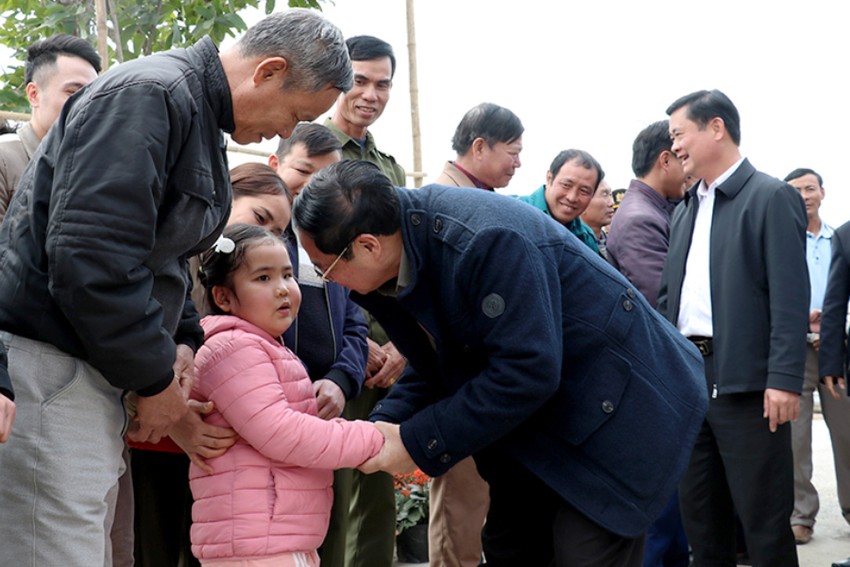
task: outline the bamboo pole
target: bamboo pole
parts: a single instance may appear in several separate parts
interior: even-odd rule
[[[11,120],[21,122],[25,122],[30,120],[31,115],[27,113],[23,113],[7,111],[0,111],[0,120]]]
[[[106,0],[96,0],[95,3],[98,51],[101,58],[102,71],[105,72],[109,67],[109,54],[107,38],[108,37],[107,20],[107,9]]]
[[[416,48],[414,14],[414,0],[406,0],[407,14],[408,51],[409,59],[409,83],[412,129],[414,172],[407,174],[414,178],[415,187],[421,187],[424,175],[422,171],[421,140],[419,116],[418,85],[416,57]]]

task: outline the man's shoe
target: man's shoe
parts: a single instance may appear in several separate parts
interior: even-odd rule
[[[839,562],[832,563],[832,567],[850,567],[850,559],[849,559]]]
[[[792,525],[792,531],[794,535],[795,542],[797,545],[801,545],[806,544],[810,542],[813,534],[813,528],[807,526],[801,525]]]

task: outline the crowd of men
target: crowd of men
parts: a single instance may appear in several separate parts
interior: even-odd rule
[[[811,541],[820,502],[812,481],[811,432],[815,390],[832,437],[840,508],[850,524],[850,409],[845,388],[847,303],[850,292],[849,224],[834,229],[822,221],[823,179],[812,169],[795,169],[782,181],[759,171],[740,152],[740,117],[732,101],[719,90],[696,91],[671,103],[663,119],[638,132],[632,148],[633,179],[617,204],[601,164],[584,149],[564,149],[555,155],[542,186],[532,192],[510,185],[523,149],[521,119],[509,109],[485,102],[464,113],[452,138],[453,156],[431,187],[406,191],[405,171],[370,132],[391,98],[396,62],[392,47],[378,38],[357,35],[339,46],[334,25],[306,10],[274,14],[250,29],[235,47],[220,53],[210,40],[114,69],[99,78],[100,59],[88,43],[68,35],[45,39],[29,48],[26,81],[33,119],[0,141],[0,338],[0,471],[0,516],[7,531],[0,565],[131,565],[133,544],[174,549],[173,555],[136,564],[191,564],[179,532],[155,534],[157,514],[180,514],[186,502],[165,502],[142,524],[121,527],[126,419],[124,393],[139,394],[132,441],[156,443],[200,410],[186,400],[186,379],[200,341],[197,311],[187,293],[186,260],[214,243],[228,216],[230,196],[223,132],[240,144],[280,136],[280,146],[267,160],[296,198],[285,234],[304,299],[298,322],[283,337],[309,370],[323,418],[369,419],[391,423],[382,452],[359,470],[336,471],[330,531],[320,551],[322,566],[389,567],[394,558],[395,507],[392,476],[418,467],[431,476],[430,565],[439,566],[592,565],[666,567],[733,565],[745,553],[756,566],[797,566],[796,546]],[[200,432],[180,447],[196,460],[226,447]],[[336,106],[323,125],[309,123]]]

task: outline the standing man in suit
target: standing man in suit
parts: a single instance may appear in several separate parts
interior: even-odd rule
[[[295,202],[293,221],[300,240],[320,274],[352,289],[352,298],[376,316],[410,362],[407,372],[372,414],[387,438],[380,454],[360,467],[365,471],[411,472],[417,466],[433,477],[444,473],[460,460],[473,454],[480,473],[490,486],[491,503],[483,536],[487,567],[544,566],[638,567],[642,564],[643,533],[672,493],[685,466],[707,404],[699,352],[655,312],[625,278],[560,225],[513,199],[487,192],[432,185],[415,191],[395,187],[370,163],[344,161],[319,171]]]
[[[756,170],[740,153],[740,121],[737,109],[725,93],[716,90],[695,92],[678,99],[667,109],[673,153],[682,161],[684,172],[698,180],[675,211],[671,222],[670,245],[657,306],[704,354],[706,386],[710,394],[709,408],[679,491],[685,527],[696,565],[735,565],[735,513],[737,509],[755,566],[798,566],[794,539],[789,523],[793,507],[793,464],[790,422],[798,417],[805,360],[805,333],[808,326],[809,284],[807,276],[805,240],[806,216],[802,199],[793,187]]]
[[[850,298],[850,221],[835,229],[831,240],[832,250],[829,274],[822,308],[820,331],[820,344],[818,361],[821,379],[828,393],[822,396],[822,402],[827,397],[847,403],[847,394],[845,376],[850,363],[850,351],[847,347],[847,326],[848,298]],[[850,567],[850,559],[833,563],[833,567]],[[837,440],[834,436],[833,428],[829,427],[834,447]]]
[[[429,502],[429,562],[432,567],[476,567],[480,564],[482,551],[481,531],[489,506],[489,487],[477,472],[474,461],[471,457],[462,460],[444,474],[433,479]],[[524,128],[519,118],[510,110],[492,103],[481,103],[468,111],[458,124],[451,144],[457,155],[456,161],[448,161],[435,183],[448,186],[477,188],[491,191],[507,186],[516,170],[521,164],[519,156],[522,149],[522,136]]]

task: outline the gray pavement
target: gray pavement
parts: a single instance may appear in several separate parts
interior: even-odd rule
[[[813,425],[813,435],[814,483],[820,495],[820,509],[811,542],[797,547],[800,567],[830,567],[834,561],[850,558],[850,527],[841,515],[836,493],[836,485],[831,443],[827,427],[820,414],[815,413]],[[427,563],[418,564],[400,563],[396,562],[395,567],[427,567]]]
[[[800,567],[830,567],[832,562],[850,558],[850,527],[842,516],[837,499],[835,474],[831,443],[827,427],[820,414],[815,414],[813,425],[813,482],[819,493],[820,499],[820,509],[811,542],[797,547]]]

